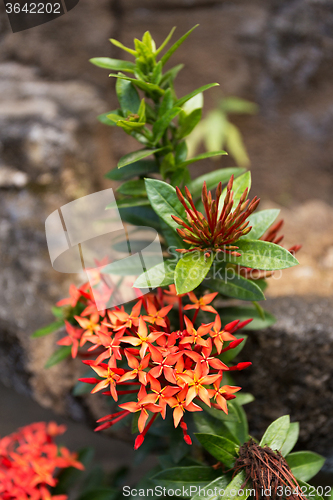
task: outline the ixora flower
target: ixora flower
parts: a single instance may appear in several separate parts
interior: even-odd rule
[[[131,414],[139,414],[138,424],[139,434],[135,443],[135,449],[141,445],[150,427],[159,415],[164,419],[167,414],[167,409],[172,412],[175,428],[180,424],[186,444],[192,443],[183,419],[187,412],[203,411],[198,403],[202,403],[228,413],[227,401],[234,398],[240,387],[220,384],[225,371],[241,370],[252,364],[248,362],[242,362],[228,366],[220,359],[220,355],[238,346],[244,339],[235,337],[234,333],[248,324],[250,320],[242,321],[236,320],[222,327],[221,317],[211,304],[217,294],[212,292],[197,298],[192,292],[181,296],[176,294],[175,286],[171,285],[165,290],[159,287],[156,294],[149,294],[139,299],[129,312],[122,306],[113,308],[100,315],[92,306],[90,294],[81,287],[79,297],[75,294],[76,307],[80,305],[81,315],[73,314],[72,323],[65,321],[67,334],[58,344],[71,347],[72,357],[81,356],[92,358],[82,361],[96,373],[96,377],[81,378],[80,381],[94,385],[92,393],[100,392],[116,401],[120,410],[99,420],[97,430],[107,429]],[[196,320],[200,311],[211,315],[212,322],[196,324]],[[177,324],[172,326],[169,318],[173,308],[178,308],[178,313],[171,316],[177,318]],[[125,395],[133,395],[130,401],[122,402],[118,397]],[[88,307],[91,314],[89,320],[85,315]],[[66,306],[68,302],[65,298],[63,302]]]
[[[77,454],[71,453],[64,447],[58,447],[54,441],[54,437],[65,432],[67,427],[53,423],[37,422],[22,428],[10,435],[0,439],[0,497],[4,500],[24,499],[43,500],[66,500],[68,495],[52,495],[49,488],[54,487],[57,483],[56,473],[61,469],[71,467],[83,470],[85,466],[77,460]]]
[[[201,199],[205,210],[206,217],[196,209],[191,193],[185,186],[185,199],[178,186],[176,189],[178,198],[186,210],[187,218],[187,223],[177,216],[172,215],[173,220],[183,227],[183,229],[177,228],[177,232],[182,238],[184,242],[191,245],[191,249],[177,249],[178,252],[185,253],[196,251],[203,251],[207,257],[213,252],[223,252],[237,256],[241,255],[236,251],[238,247],[234,245],[237,240],[251,231],[247,219],[257,207],[260,201],[256,196],[251,202],[247,199],[248,187],[243,193],[239,201],[238,205],[234,207],[233,191],[232,191],[234,176],[232,175],[228,183],[225,196],[222,207],[220,207],[222,192],[222,183],[220,182],[216,189],[216,200],[212,198],[211,191],[207,192],[207,186],[205,181],[203,186]]]

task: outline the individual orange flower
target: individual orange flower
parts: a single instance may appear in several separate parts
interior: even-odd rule
[[[176,428],[184,415],[185,411],[195,412],[196,411],[202,411],[201,407],[192,402],[188,404],[186,403],[186,399],[188,391],[188,387],[186,386],[174,397],[167,398],[167,402],[169,406],[173,408],[173,414],[174,424]]]
[[[151,300],[147,299],[147,309],[148,315],[143,316],[143,319],[148,322],[154,325],[156,324],[157,326],[166,327],[167,325],[166,321],[164,319],[172,308],[172,304],[164,307],[159,310],[157,310],[157,309]]]
[[[118,397],[116,389],[116,385],[120,378],[119,371],[122,375],[123,371],[115,368],[111,368],[103,363],[103,364],[96,366],[92,364],[90,365],[92,369],[96,372],[98,376],[105,379],[99,382],[98,382],[96,386],[92,389],[91,393],[95,393],[110,386],[110,391],[113,398],[116,402],[118,399]]]
[[[124,311],[113,311],[113,315],[116,317],[117,325],[119,326],[114,327],[115,331],[125,327],[130,329],[133,325],[137,327],[139,323],[139,316],[142,304],[142,300],[139,300],[134,306],[132,309],[131,313],[129,314]]]
[[[193,304],[189,304],[184,306],[184,310],[189,310],[193,309],[205,311],[210,312],[217,314],[217,312],[213,307],[208,305],[215,298],[218,293],[213,293],[207,294],[198,299],[197,299],[196,295],[192,292],[189,292],[188,295],[189,298]]]
[[[238,324],[239,320],[228,325],[226,325],[224,329],[221,329],[221,322],[220,317],[221,316],[217,315],[214,322],[212,330],[210,331],[210,335],[213,340],[215,346],[217,350],[218,354],[220,354],[223,347],[224,341],[233,341],[238,339],[228,331],[228,326],[231,330],[233,326]]]
[[[152,360],[156,366],[149,371],[150,375],[155,378],[159,378],[163,372],[165,376],[168,368],[172,368],[179,359],[183,354],[182,351],[172,354],[166,355],[168,356],[163,356],[159,349],[150,344],[149,350],[151,354]]]
[[[179,344],[190,344],[208,347],[208,342],[201,337],[205,335],[210,331],[213,324],[214,323],[210,323],[206,325],[201,325],[196,331],[190,319],[184,316],[186,327],[185,334]]]
[[[79,344],[83,331],[83,330],[76,327],[72,325],[66,320],[65,321],[66,330],[67,332],[69,334],[58,341],[57,342],[58,345],[67,346],[72,346],[71,351],[72,358],[75,358],[77,355]]]
[[[148,328],[141,316],[139,320],[139,325],[137,335],[139,336],[135,337],[129,336],[123,337],[123,342],[129,343],[135,346],[141,346],[140,351],[140,357],[144,357],[147,349],[151,343],[164,334],[164,332],[153,332],[148,334]]]
[[[97,332],[100,328],[99,317],[99,313],[95,313],[91,315],[89,319],[80,317],[81,316],[74,316],[74,317],[77,321],[84,331],[81,338],[80,345],[81,347],[85,344],[88,339],[88,337]]]
[[[139,391],[138,396],[138,402],[130,402],[119,405],[119,407],[124,409],[132,413],[140,411],[140,415],[138,421],[138,428],[140,433],[143,433],[145,425],[149,416],[148,411],[155,413],[159,413],[162,409],[159,405],[155,404],[156,396],[155,394],[148,395],[144,386],[142,385]]]
[[[186,397],[186,405],[188,405],[192,402],[194,398],[198,396],[202,401],[210,407],[211,406],[209,394],[208,390],[203,385],[209,385],[215,382],[220,376],[219,374],[209,375],[209,368],[204,364],[198,364],[193,371],[187,371],[180,375],[180,378],[186,383],[188,387],[188,391]]]
[[[221,374],[218,378],[213,385],[215,389],[208,389],[209,397],[214,398],[217,403],[212,405],[222,410],[228,415],[227,399],[233,399],[229,397],[234,395],[233,394],[241,390],[241,387],[235,386],[226,385],[220,386],[222,380],[223,374]]]
[[[176,387],[167,385],[162,388],[160,382],[149,373],[148,378],[151,388],[151,389],[156,396],[155,404],[156,402],[161,408],[161,416],[165,420],[167,403],[167,399],[173,396],[182,389],[180,387]]]
[[[59,307],[67,305],[69,305],[73,308],[75,307],[82,294],[81,295],[81,290],[76,288],[75,284],[71,284],[69,288],[69,291],[70,297],[60,300],[55,304]]]
[[[119,379],[119,383],[138,378],[141,384],[146,385],[147,383],[147,372],[143,370],[145,370],[148,366],[150,358],[150,354],[148,354],[140,361],[134,356],[125,348],[125,354],[129,365],[132,371],[128,371]]]

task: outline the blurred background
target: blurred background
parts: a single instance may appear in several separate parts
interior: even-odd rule
[[[114,84],[107,71],[91,65],[88,58],[105,56],[127,58],[107,40],[112,37],[131,47],[134,36],[140,38],[147,29],[159,45],[174,25],[177,38],[196,24],[201,24],[173,57],[172,64],[186,63],[177,80],[176,91],[179,97],[206,83],[217,82],[221,85],[205,93],[204,117],[222,104],[229,120],[241,134],[224,146],[231,154],[216,161],[197,164],[192,171],[194,177],[208,171],[237,164],[251,168],[253,180],[252,194],[261,197],[261,208],[281,208],[284,224],[285,246],[302,243],[303,247],[298,256],[301,265],[283,272],[283,279],[271,279],[266,307],[278,317],[277,323],[268,330],[251,334],[242,356],[253,361],[253,367],[237,380],[256,397],[256,402],[246,408],[253,433],[259,435],[269,422],[286,412],[301,423],[301,445],[328,456],[325,482],[333,469],[333,192],[333,0],[115,0],[80,0],[79,5],[64,16],[39,27],[13,34],[1,2],[0,9],[0,379],[1,384],[0,435],[12,432],[17,426],[45,418],[72,419],[70,435],[74,446],[82,439],[95,443],[102,458],[111,466],[118,460],[132,461],[131,445],[110,440],[107,450],[89,428],[101,413],[98,398],[73,396],[71,390],[81,370],[80,363],[63,363],[45,371],[45,361],[53,351],[57,334],[36,340],[28,338],[32,332],[52,321],[50,306],[67,295],[68,285],[75,277],[58,273],[52,269],[47,250],[44,229],[45,218],[55,209],[76,198],[114,185],[103,177],[123,155],[137,147],[119,128],[100,125],[95,116],[116,107]],[[257,106],[236,105],[231,96],[251,101]]]

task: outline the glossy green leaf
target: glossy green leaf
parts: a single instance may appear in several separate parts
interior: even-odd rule
[[[150,95],[154,94],[158,94],[160,96],[164,94],[164,90],[159,87],[158,85],[146,82],[133,78],[128,77],[120,73],[118,74],[111,74],[108,76],[117,78],[119,80],[124,80],[132,83],[139,88]]]
[[[60,319],[46,326],[35,331],[31,336],[33,338],[37,338],[45,336],[50,334],[54,332],[60,328],[64,326],[64,320]]]
[[[236,256],[225,254],[224,259],[228,262],[255,269],[266,270],[279,270],[295,266],[299,263],[296,258],[286,249],[276,244],[269,242],[258,240],[250,240],[246,241],[238,240],[237,243],[238,251],[242,256]]]
[[[221,500],[220,491],[225,489],[230,481],[229,475],[225,474],[213,481],[203,488],[197,494],[192,497],[192,500]],[[212,495],[209,493],[217,491],[217,494]]]
[[[239,441],[230,431],[227,427],[222,420],[214,418],[206,412],[194,412],[193,417],[196,428],[199,433],[204,434],[213,434],[227,438],[229,441],[233,442],[237,445],[239,445]]]
[[[163,150],[164,148],[159,148],[157,149],[144,149],[136,151],[135,151],[124,156],[119,160],[118,164],[118,168],[122,168],[125,166],[143,159]]]
[[[211,276],[213,276],[212,270],[206,279],[204,284],[210,289],[226,296],[243,300],[250,301],[265,300],[264,294],[254,281],[248,280],[236,274],[233,269],[226,269],[221,272],[221,279],[219,273],[214,271],[215,279]],[[218,275],[220,279],[216,279]]]
[[[160,46],[155,52],[155,56],[157,56],[164,48],[168,43],[170,40],[176,28],[177,27],[173,27],[165,39]]]
[[[97,117],[98,121],[99,121],[105,125],[112,126],[116,126],[116,121],[110,119],[109,116],[110,115],[114,115],[119,116],[119,119],[123,118],[123,115],[121,110],[117,109],[112,111],[101,114]]]
[[[186,114],[183,110],[180,114],[179,117],[179,127],[177,133],[178,140],[179,139],[183,138],[190,134],[195,127],[199,122],[201,119],[202,114],[202,110],[200,109],[194,109],[190,114]]]
[[[121,170],[117,167],[108,172],[105,176],[106,178],[117,181],[130,179],[134,177],[147,175],[153,173],[157,173],[159,170],[157,163],[153,160],[140,160],[132,163],[126,166],[121,168]]]
[[[236,459],[239,446],[235,444],[235,442],[231,441],[223,436],[219,436],[211,434],[196,433],[195,435],[203,447],[214,457],[219,461],[223,463],[227,468],[232,468]]]
[[[313,452],[307,451],[302,451],[289,454],[286,458],[286,460],[292,472],[296,478],[304,481],[308,481],[318,473],[321,469],[324,464],[325,458],[318,454]]]
[[[191,164],[198,161],[209,158],[219,156],[228,154],[226,152],[221,150],[222,151],[216,151],[204,153],[197,156],[189,159],[179,164],[179,166],[180,168]]]
[[[175,107],[168,111],[155,122],[153,126],[153,130],[154,144],[156,145],[161,138],[172,120],[181,112],[181,108],[177,107]]]
[[[260,442],[260,446],[268,446],[274,450],[280,450],[284,443],[287,436],[288,431],[290,424],[290,418],[288,414],[279,418],[269,425],[264,434]]]
[[[241,488],[245,482],[246,478],[245,470],[243,470],[236,475],[224,490],[224,494],[222,498],[224,500],[246,500],[254,491],[251,484],[246,485],[242,491]]]
[[[136,57],[137,56],[137,52],[136,51],[125,46],[120,42],[117,40],[111,38],[110,41],[112,44],[119,48],[120,48],[125,51]]]
[[[297,422],[292,422],[294,423],[290,423],[290,424],[285,441],[282,446],[280,450],[282,455],[285,457],[289,454],[296,444],[299,436],[299,423]]]
[[[257,330],[261,329],[266,328],[274,324],[276,320],[274,316],[265,310],[265,320],[262,319],[261,316],[256,309],[250,306],[236,306],[234,307],[223,307],[218,310],[221,318],[222,324],[226,324],[238,318],[241,321],[252,318],[254,320],[244,327],[244,330]]]
[[[184,248],[185,246],[187,249],[186,245],[180,237],[176,231],[167,224],[165,222],[163,219],[160,219],[161,227],[161,231],[163,236],[165,240],[165,244],[167,245],[169,253],[172,253],[177,259],[178,261],[179,253],[175,252],[176,249]]]
[[[117,79],[116,86],[116,92],[120,105],[125,117],[129,113],[134,113],[134,114],[138,113],[141,101],[138,93],[136,89],[133,84],[129,81],[122,79]]]
[[[127,61],[115,59],[107,57],[96,57],[98,58],[93,58],[89,60],[90,62],[96,66],[103,68],[119,71],[126,71],[132,73],[134,73],[135,65],[134,63]]]
[[[176,262],[170,260],[166,260],[166,261],[151,268],[147,271],[139,276],[133,285],[134,288],[151,288],[167,286],[174,283],[174,271],[176,266]]]
[[[181,107],[189,100],[200,93],[211,88],[220,85],[217,83],[211,83],[213,84],[208,84],[201,87],[195,90],[181,98],[176,101],[175,106]]]
[[[150,207],[146,206],[141,206],[133,210],[133,208],[120,208],[119,210],[120,216],[122,221],[127,222],[133,225],[140,226],[148,226],[160,231],[160,224],[159,219],[155,212]]]
[[[226,168],[220,169],[210,172],[198,177],[192,181],[188,187],[191,193],[194,198],[201,196],[203,184],[204,181],[206,181],[207,189],[210,190],[214,189],[217,186],[219,182],[227,183],[232,175],[236,178],[244,172],[244,168],[235,167]]]
[[[226,420],[225,419],[225,424],[233,435],[237,437],[241,445],[248,440],[248,434],[249,432],[248,427],[248,423],[247,419],[246,414],[242,406],[237,403],[237,396],[235,401],[228,401],[228,406],[229,414]],[[229,418],[230,413],[234,415],[234,418],[232,419]]]
[[[202,92],[198,94],[197,94],[186,102],[182,107],[183,111],[188,115],[191,114],[194,110],[201,109],[203,108],[204,102],[203,93]]]
[[[328,487],[324,488],[324,492],[328,490],[325,488],[330,488],[331,493],[330,497],[329,495],[322,496],[317,493],[317,487],[313,486],[302,480],[298,480],[298,483],[301,489],[304,498],[306,498],[310,500],[331,500],[332,496],[332,491],[331,487]]]
[[[252,394],[243,392],[239,392],[238,394],[237,392],[237,404],[241,406],[243,406],[252,402],[256,399],[255,398]]]
[[[47,369],[59,363],[71,355],[71,346],[62,346],[56,350],[50,357],[45,365],[46,370]]]
[[[145,182],[147,194],[152,207],[157,214],[171,227],[175,229],[180,226],[170,217],[173,215],[180,217],[182,219],[186,219],[186,213],[184,208],[177,196],[175,188],[165,182],[153,179],[146,179]]]
[[[139,196],[145,196],[146,194],[145,184],[143,179],[139,179],[141,180],[130,180],[126,182],[125,182],[120,186],[117,189],[118,192],[124,195]]]
[[[204,253],[196,251],[185,254],[178,262],[175,271],[175,283],[177,294],[183,294],[191,291],[201,284],[208,272],[212,264],[214,256],[205,257]]]
[[[158,110],[158,117],[160,118],[162,117],[173,108],[173,104],[174,100],[171,88],[168,88],[165,92],[165,93],[162,100]]]
[[[246,235],[241,237],[240,240],[244,241],[245,240],[254,240],[258,239],[266,232],[276,219],[280,213],[280,209],[268,209],[251,214],[248,218],[249,223],[249,227],[252,226],[251,232]]]
[[[215,479],[217,474],[211,467],[197,466],[191,466],[187,467],[176,467],[164,470],[152,477],[152,480],[157,484],[172,489],[181,488],[183,491],[183,486],[189,490],[190,485],[199,487],[200,486],[206,486],[207,483]],[[186,496],[190,496],[189,492]]]
[[[165,53],[161,59],[161,60],[163,67],[172,55],[178,48],[187,38],[193,31],[198,25],[199,24],[197,24],[186,33],[170,47],[170,49]],[[171,38],[173,32],[172,30],[171,37],[170,34],[168,35],[170,38],[168,40]]]

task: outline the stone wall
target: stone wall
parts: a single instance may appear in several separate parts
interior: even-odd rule
[[[245,354],[254,361],[248,386],[256,395],[261,406],[260,418],[250,410],[251,421],[258,431],[271,419],[287,411],[302,422],[302,440],[315,447],[319,421],[324,435],[332,428],[331,372],[328,353],[333,346],[331,330],[333,247],[332,234],[333,144],[330,139],[333,129],[333,6],[330,0],[254,0],[250,2],[242,0],[81,0],[78,6],[61,18],[33,29],[13,34],[0,4],[0,206],[1,220],[0,329],[1,380],[31,394],[42,404],[80,419],[97,412],[87,400],[83,403],[70,396],[69,390],[79,368],[70,363],[44,372],[44,360],[53,350],[55,335],[35,343],[28,339],[30,332],[50,321],[49,306],[63,296],[71,277],[56,273],[50,266],[44,235],[44,220],[54,209],[75,198],[110,185],[103,180],[103,174],[115,165],[117,158],[136,146],[122,132],[98,125],[95,118],[98,113],[112,109],[115,103],[113,84],[106,71],[89,65],[88,58],[100,56],[124,57],[108,40],[112,36],[129,45],[148,28],[159,43],[175,24],[178,37],[195,24],[201,24],[174,57],[174,63],[185,62],[185,69],[180,73],[176,89],[180,96],[203,84],[218,81],[221,87],[205,93],[205,109],[211,109],[222,95],[235,95],[256,101],[261,108],[257,116],[235,118],[235,123],[241,128],[251,161],[254,180],[253,191],[262,198],[264,206],[283,206],[291,242],[305,243],[301,269],[285,273],[284,279],[273,285],[271,294],[283,296],[272,305],[280,317],[278,325],[264,333],[254,334]],[[193,171],[194,175],[219,167],[232,165],[232,159],[224,158],[217,163],[204,163]],[[263,408],[264,398],[275,398],[270,410]],[[320,344],[315,357],[311,348],[312,339]],[[269,361],[273,351],[275,370]],[[316,371],[317,362],[321,364],[322,373]],[[328,296],[321,305],[320,295]]]

